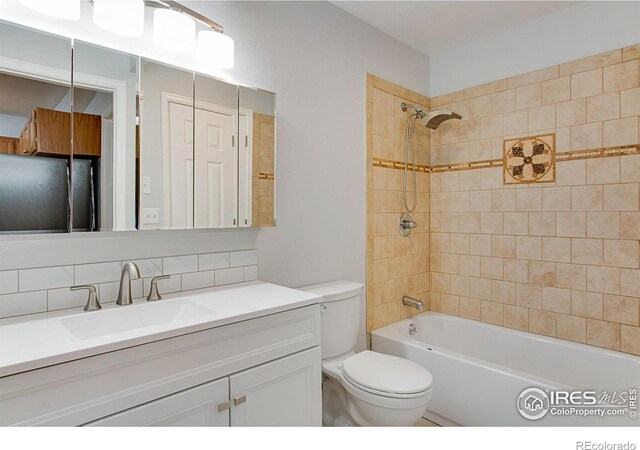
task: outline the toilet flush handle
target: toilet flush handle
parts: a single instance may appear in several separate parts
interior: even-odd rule
[[[323,313],[325,312],[327,308],[324,304],[320,304],[320,312]]]

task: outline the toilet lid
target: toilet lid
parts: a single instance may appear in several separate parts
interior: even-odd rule
[[[405,394],[412,394],[426,391],[432,386],[433,378],[429,371],[417,364],[406,359],[370,351],[364,351],[342,361],[344,373],[350,381],[369,389],[386,393]]]

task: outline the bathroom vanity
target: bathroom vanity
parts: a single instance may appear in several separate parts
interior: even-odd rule
[[[194,291],[155,302],[146,302],[124,307],[111,306],[101,311],[51,315],[0,324],[0,425],[85,426],[312,426],[321,424],[320,296],[261,282],[255,282],[231,287]]]

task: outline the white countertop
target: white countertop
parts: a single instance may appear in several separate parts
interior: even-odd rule
[[[75,311],[66,314],[62,313],[43,314],[36,318],[0,321],[0,377],[138,345],[251,319],[318,303],[323,297],[312,293],[300,291],[262,282],[251,282],[237,285],[186,292],[165,296],[158,302],[140,302],[130,306],[104,305],[102,310],[93,312]],[[140,317],[152,312],[154,308],[174,309],[178,306],[176,302],[188,303],[197,314],[192,313],[183,319],[126,330],[126,323],[122,325],[123,331],[102,336],[79,338],[63,324],[72,322],[83,325],[83,317],[88,318],[85,333],[91,335],[91,324],[115,315],[126,320],[125,312],[129,311],[132,316]]]

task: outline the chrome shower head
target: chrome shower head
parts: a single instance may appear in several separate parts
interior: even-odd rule
[[[462,117],[458,114],[452,111],[448,110],[433,110],[426,113],[424,119],[421,123],[427,127],[433,130],[437,129],[443,122],[452,119],[461,119]]]

